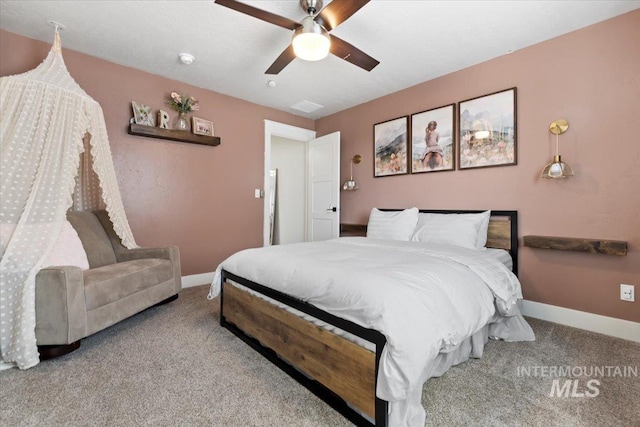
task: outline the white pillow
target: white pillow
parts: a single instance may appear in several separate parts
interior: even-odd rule
[[[479,214],[446,214],[420,213],[417,225],[411,240],[415,241],[453,245],[472,249],[481,248],[486,244],[486,239],[488,227],[488,219],[491,212],[487,211]],[[480,238],[484,229],[484,239]],[[485,224],[486,219],[486,229],[483,228]]]
[[[396,211],[384,212],[377,209],[373,208],[370,214],[367,230],[367,237],[376,239],[409,241],[415,229],[418,218],[418,210],[416,207],[400,211]]]
[[[471,215],[476,215],[482,218],[482,221],[480,225],[478,236],[477,248],[480,249],[485,248],[487,241],[487,237],[490,218],[491,214],[491,210],[486,211],[479,214],[468,214]]]

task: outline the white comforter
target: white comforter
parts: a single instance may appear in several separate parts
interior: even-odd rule
[[[519,280],[505,266],[483,251],[417,242],[385,241],[356,237],[349,237],[320,242],[294,244],[244,250],[231,256],[218,267],[210,295],[219,294],[221,269],[304,300],[325,311],[382,333],[388,339],[380,360],[377,396],[391,403],[390,425],[424,425],[425,414],[419,397],[423,383],[433,374],[430,365],[440,352],[445,352],[471,336],[500,315],[520,317],[516,304],[517,299],[522,298]]]

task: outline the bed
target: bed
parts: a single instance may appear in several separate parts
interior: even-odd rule
[[[356,425],[424,425],[425,414],[420,403],[422,386],[428,378],[441,375],[450,367],[472,357],[479,357],[489,336],[515,341],[533,339],[533,333],[519,313],[514,301],[521,296],[519,284],[506,267],[507,262],[517,274],[517,213],[513,211],[493,211],[486,230],[486,246],[500,251],[470,249],[424,243],[370,239],[356,236],[366,232],[365,226],[352,226],[342,234],[351,236],[328,241],[246,250],[232,256],[218,267],[210,296],[220,295],[220,323],[346,417]],[[420,210],[420,214],[480,214],[481,211]],[[412,282],[415,275],[440,283],[439,287],[417,286]],[[494,271],[501,277],[502,284],[487,284]],[[455,277],[455,285],[448,283],[445,274]],[[429,296],[424,302],[417,297],[422,294]],[[399,210],[382,210],[393,215]],[[445,301],[456,301],[449,307]]]

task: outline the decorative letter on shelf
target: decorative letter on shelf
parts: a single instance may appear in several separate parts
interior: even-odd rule
[[[170,118],[168,113],[162,110],[158,110],[158,127],[164,129],[168,129],[169,119]]]

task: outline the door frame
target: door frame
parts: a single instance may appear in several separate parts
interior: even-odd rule
[[[316,131],[285,124],[264,119],[264,132],[265,137],[263,186],[264,190],[263,205],[263,246],[269,246],[270,227],[269,220],[270,213],[268,200],[270,200],[270,188],[269,184],[271,164],[271,140],[272,136],[277,136],[306,143],[310,140],[316,138]]]

